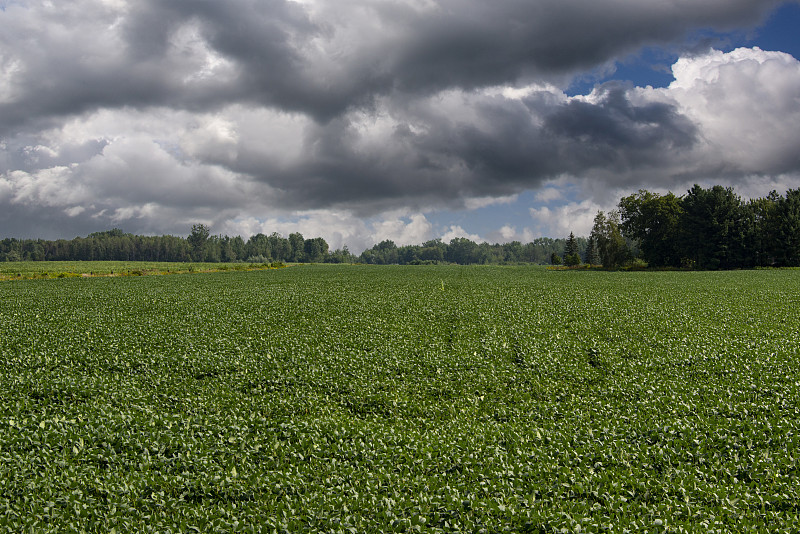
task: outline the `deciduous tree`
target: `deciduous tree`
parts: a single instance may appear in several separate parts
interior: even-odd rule
[[[194,224],[190,234],[187,239],[190,246],[192,258],[195,261],[203,261],[205,258],[205,247],[210,235],[209,227],[203,224]]]
[[[595,218],[591,236],[596,244],[601,263],[604,267],[613,269],[625,265],[631,258],[631,252],[621,232],[619,225],[619,216],[617,212],[611,212],[607,217],[603,211],[599,211]]]
[[[638,242],[641,256],[650,266],[679,266],[681,261],[679,245],[680,226],[683,213],[680,199],[670,192],[664,196],[641,189],[638,193],[622,198],[619,203],[620,223],[620,228],[624,236]]]

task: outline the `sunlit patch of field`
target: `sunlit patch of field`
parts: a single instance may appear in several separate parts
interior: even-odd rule
[[[0,281],[15,280],[112,276],[131,276],[158,275],[238,270],[236,271],[254,270],[282,266],[283,264],[218,263],[172,262],[79,261],[56,261],[38,262],[30,261],[28,262],[0,262]]]

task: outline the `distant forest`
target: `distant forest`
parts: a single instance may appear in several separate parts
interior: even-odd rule
[[[800,266],[800,189],[789,190],[783,197],[774,191],[766,197],[744,201],[730,188],[715,185],[708,190],[696,185],[680,198],[672,193],[661,195],[644,190],[621,199],[616,210],[609,213],[597,212],[590,237],[540,238],[526,244],[516,241],[503,244],[476,243],[466,238],[454,238],[448,244],[437,238],[419,245],[398,246],[389,239],[356,256],[345,247],[330,252],[328,243],[321,237],[306,239],[298,232],[285,237],[277,233],[255,235],[249,238],[210,235],[209,228],[201,224],[193,225],[189,237],[132,235],[115,229],[69,240],[13,239],[0,240],[0,261],[29,261],[52,260],[78,261],[261,262],[363,263],[374,264],[499,264],[522,263],[602,266],[607,268],[638,267],[702,269],[735,269],[774,266]]]
[[[438,239],[420,245],[396,246],[394,242],[386,240],[365,251],[359,256],[352,254],[347,247],[331,251],[327,242],[321,237],[306,239],[301,233],[292,233],[286,238],[277,233],[255,235],[249,238],[210,235],[208,227],[200,224],[193,226],[191,234],[186,238],[169,235],[163,236],[147,236],[128,234],[119,229],[93,233],[86,237],[77,237],[71,240],[7,239],[0,241],[0,261],[37,261],[44,260],[67,261],[151,261],[184,262],[188,261],[265,263],[279,261],[288,262],[398,264],[445,263],[549,263],[553,254],[562,254],[567,240],[542,238],[525,245],[518,242],[490,245],[486,243],[477,244],[467,239],[457,238],[445,243]],[[585,248],[587,239],[577,238],[579,245]]]

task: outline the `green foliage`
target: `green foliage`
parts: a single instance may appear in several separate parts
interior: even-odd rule
[[[685,256],[689,258],[701,269],[727,269],[741,266],[745,255],[746,215],[741,199],[734,193],[732,188],[716,186],[706,190],[696,184],[682,201],[681,205],[684,212],[680,226]]]
[[[565,256],[564,260],[564,264],[569,267],[574,267],[580,265],[581,261],[579,254],[570,254]]]
[[[551,271],[528,267],[415,267],[308,266],[289,269],[180,276],[111,277],[5,282],[0,288],[0,529],[11,532],[301,532],[405,532],[718,531],[795,532],[800,521],[800,394],[799,271],[648,272]]]
[[[439,239],[426,242],[421,245],[408,245],[399,247],[392,241],[384,241],[365,251],[358,257],[361,263],[385,265],[391,264],[412,265],[444,263],[469,264],[508,264],[531,263],[543,265],[551,263],[553,253],[559,256],[565,251],[566,239],[537,238],[532,242],[523,244],[518,241],[501,244],[477,243],[465,238],[455,238],[446,244]],[[586,247],[586,238],[576,237],[575,241],[579,256]]]
[[[324,262],[327,257],[328,257],[329,249],[327,242],[321,238],[313,238],[304,241],[304,249],[306,261],[319,263]]]
[[[56,241],[4,239],[0,241],[0,261],[115,261],[180,262],[233,263],[251,257],[261,257],[277,261],[308,261],[346,263],[356,259],[346,248],[330,253],[328,245],[323,238],[303,239],[301,234],[294,234],[293,241],[274,233],[270,235],[256,234],[246,242],[240,237],[219,236],[211,235],[208,226],[196,223],[187,239],[174,236],[139,236],[125,233],[118,229],[93,233],[87,237]]]
[[[466,238],[461,237],[457,238],[453,238],[450,242],[446,252],[445,259],[450,262],[465,265],[473,262],[471,261],[475,254],[475,251],[478,246],[476,243]]]
[[[291,255],[288,259],[289,261],[298,262],[302,262],[306,261],[305,246],[305,240],[302,234],[298,232],[290,234],[288,239],[291,251]]]
[[[194,224],[192,228],[191,232],[187,239],[188,244],[191,248],[192,257],[194,261],[205,261],[207,254],[207,249],[206,245],[209,239],[210,231],[208,226],[201,224]]]
[[[48,241],[39,239],[18,240],[13,238],[0,239],[0,259],[4,254],[15,253],[22,261],[165,261],[180,262],[191,261],[188,240],[174,236],[138,236],[124,233],[119,229],[93,233],[85,238],[78,237],[71,240]]]
[[[587,243],[585,255],[585,263],[589,265],[599,265],[601,262],[597,248],[594,235],[590,235]]]
[[[641,189],[637,194],[623,198],[619,203],[622,233],[629,238],[638,240],[642,257],[647,262],[660,266],[679,267],[681,258],[680,243],[681,219],[684,214],[680,199],[671,193],[663,196]]]
[[[746,203],[730,188],[714,186],[707,190],[695,184],[684,197],[677,197],[671,193],[663,196],[643,190],[619,201],[622,234],[639,245],[641,257],[653,267],[682,267],[704,269],[732,269],[762,266],[800,266],[800,190],[789,190],[784,197],[773,191],[767,197],[750,200]]]
[[[396,264],[399,262],[399,253],[398,248],[394,242],[390,240],[385,240],[375,245],[372,249],[363,252],[361,256],[361,261],[370,264],[383,264],[381,265]]]
[[[775,214],[777,221],[773,226],[775,230],[775,248],[774,253],[781,265],[792,266],[800,266],[800,189],[788,190],[786,196],[778,199]]]
[[[22,258],[20,253],[16,250],[12,250],[4,254],[4,258],[3,259],[4,261],[13,262],[17,262],[22,261]]]
[[[564,256],[564,261],[565,265],[570,266],[575,266],[579,265],[581,261],[577,242],[573,232],[571,232],[567,240],[565,245]]]
[[[258,255],[256,256],[252,256],[248,257],[245,261],[248,263],[258,263],[262,264],[264,263],[268,263],[272,260],[262,255]]]
[[[594,225],[591,234],[591,238],[597,249],[597,254],[603,267],[611,269],[619,268],[626,264],[632,259],[632,255],[627,243],[621,232],[618,212],[613,212],[607,215],[601,211],[597,213],[594,221]]]

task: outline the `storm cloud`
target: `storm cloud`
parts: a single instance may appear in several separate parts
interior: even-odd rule
[[[781,2],[770,0],[661,1],[603,0],[402,0],[230,0],[168,0],[164,1],[84,0],[57,3],[43,0],[0,2],[0,228],[6,236],[68,237],[113,226],[146,233],[184,233],[193,221],[211,223],[213,231],[255,231],[254,223],[315,227],[308,217],[340,222],[338,229],[320,223],[321,229],[364,244],[404,212],[407,225],[425,233],[430,227],[416,215],[435,209],[467,209],[479,199],[506,198],[566,179],[590,191],[649,186],[669,189],[692,179],[721,178],[733,185],[755,175],[793,181],[799,172],[797,120],[800,116],[800,63],[789,54],[754,49],[687,51],[673,66],[674,83],[662,89],[609,81],[585,95],[567,95],[566,89],[575,77],[613,68],[614,62],[652,46],[686,47],[695,29],[727,30],[754,27]]]

